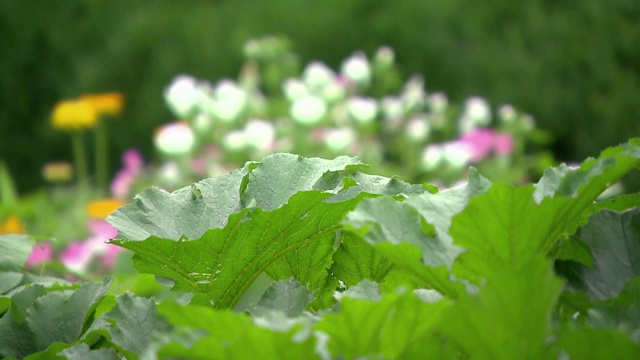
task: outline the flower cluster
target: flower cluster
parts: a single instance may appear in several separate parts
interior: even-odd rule
[[[74,241],[64,244],[64,248],[59,251],[54,251],[54,244],[49,241],[37,242],[28,258],[26,266],[31,267],[39,265],[44,265],[55,260],[61,262],[67,270],[76,275],[86,276],[93,272],[99,272],[111,269],[117,256],[123,249],[106,243],[117,235],[117,230],[105,221],[106,216],[125,203],[115,199],[104,199],[89,203],[86,210],[89,218],[88,227],[91,235],[85,239]],[[96,264],[95,260],[100,260]]]
[[[117,115],[122,111],[123,103],[123,96],[119,93],[106,93],[102,94],[87,94],[77,99],[65,100],[56,104],[52,114],[52,124],[55,128],[68,131],[73,131],[94,128],[96,125],[101,115]]]
[[[495,113],[485,99],[471,96],[462,106],[451,105],[446,95],[441,92],[427,93],[421,76],[414,76],[402,85],[395,68],[393,51],[387,47],[380,48],[370,60],[361,52],[357,52],[343,61],[337,72],[318,60],[307,64],[299,75],[295,74],[297,56],[289,52],[285,41],[268,36],[264,39],[250,41],[244,48],[247,59],[237,80],[224,79],[214,84],[185,75],[178,76],[165,90],[164,95],[169,107],[179,120],[165,125],[156,131],[155,145],[166,161],[159,169],[158,178],[168,180],[163,184],[168,187],[184,185],[203,176],[216,176],[249,160],[258,160],[271,152],[293,152],[308,156],[332,157],[345,154],[359,156],[365,162],[387,170],[387,175],[398,175],[409,181],[431,181],[446,187],[466,177],[466,169],[471,165],[482,168],[483,173],[508,181],[521,182],[536,176],[543,156],[524,152],[530,147],[545,145],[545,136],[535,125],[532,117],[517,111],[510,105],[503,105]],[[274,86],[274,79],[279,79],[278,87]]]

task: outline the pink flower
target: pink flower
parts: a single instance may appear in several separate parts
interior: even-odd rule
[[[511,135],[507,133],[496,133],[494,137],[494,149],[497,154],[502,155],[507,155],[511,153],[513,149],[513,139]]]
[[[140,152],[136,149],[130,149],[123,152],[122,161],[124,165],[124,168],[118,171],[111,183],[110,187],[112,195],[117,198],[122,199],[128,196],[130,191],[131,186],[135,181],[139,174],[143,166],[143,160]]]
[[[52,260],[52,248],[51,243],[47,242],[41,242],[35,244],[31,253],[30,253],[25,266],[30,266],[38,264]]]
[[[69,268],[76,271],[81,271],[85,270],[92,259],[98,256],[102,257],[102,264],[108,268],[112,266],[118,253],[123,250],[113,245],[105,243],[117,235],[117,229],[105,221],[97,219],[94,219],[89,222],[88,226],[92,234],[92,236],[83,241],[71,243],[60,255],[61,261]]]
[[[84,270],[91,259],[93,254],[90,248],[86,242],[79,241],[70,243],[67,247],[60,255],[60,259],[64,265],[68,268],[76,271],[80,271]]]
[[[125,167],[125,169],[132,170],[136,172],[142,168],[143,164],[143,159],[141,154],[139,150],[135,149],[129,149],[124,152],[122,157],[122,161]]]
[[[457,142],[462,143],[470,149],[471,161],[476,162],[480,161],[487,157],[492,151],[500,155],[509,155],[513,149],[513,139],[509,133],[499,133],[492,129],[483,128],[479,128],[470,131],[457,140]]]
[[[462,136],[458,141],[468,146],[471,151],[471,161],[475,162],[480,161],[486,157],[491,151],[493,146],[494,132],[492,129],[474,129],[467,133]]]

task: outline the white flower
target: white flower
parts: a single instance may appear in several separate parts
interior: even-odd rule
[[[245,149],[247,145],[247,141],[246,136],[244,131],[240,130],[234,130],[226,133],[223,139],[223,147],[228,151],[241,151]]]
[[[422,117],[414,117],[406,124],[405,132],[408,138],[413,141],[417,142],[421,142],[427,139],[430,131],[430,126],[426,119]]]
[[[272,145],[275,139],[275,128],[271,122],[260,120],[252,120],[246,124],[244,132],[246,144],[262,151],[267,151]]]
[[[211,130],[213,123],[213,121],[210,116],[204,113],[200,113],[194,118],[192,122],[192,126],[194,131],[199,134],[204,135],[208,134]]]
[[[327,107],[324,101],[320,97],[309,95],[296,100],[291,106],[290,111],[292,118],[299,123],[307,125],[312,125],[318,123],[325,115],[327,111]]]
[[[440,164],[443,159],[444,151],[443,146],[438,144],[433,144],[425,147],[422,152],[421,161],[422,168],[427,171],[433,170],[437,168]]]
[[[403,92],[401,96],[402,101],[404,110],[408,112],[422,108],[425,102],[426,96],[424,89],[424,82],[422,78],[418,76],[414,76],[405,84]]]
[[[440,113],[444,112],[446,109],[448,105],[448,100],[445,93],[439,92],[435,92],[430,95],[427,100],[430,108],[433,112]]]
[[[385,46],[384,47],[380,47],[376,52],[376,53],[374,57],[374,63],[378,64],[383,67],[388,67],[392,65],[394,61],[394,53],[392,48]]]
[[[158,177],[164,182],[170,184],[175,184],[179,182],[181,178],[180,173],[180,169],[178,165],[175,161],[169,161],[162,165],[159,169],[158,173]]]
[[[184,122],[175,122],[163,126],[157,131],[154,140],[156,148],[163,153],[167,155],[174,156],[187,155],[191,150],[195,143],[195,136],[190,126]]]
[[[215,102],[212,110],[214,115],[221,120],[228,123],[234,121],[240,114],[243,110],[247,102],[247,96],[244,90],[239,87],[234,81],[228,80],[221,80],[214,90],[214,96]]]
[[[292,102],[302,97],[309,95],[309,91],[306,86],[301,80],[293,78],[289,78],[284,81],[283,86],[283,91],[287,99]]]
[[[317,62],[311,62],[305,69],[302,76],[304,82],[310,90],[318,90],[323,88],[331,83],[335,80],[335,73],[328,67],[324,64],[316,61]]]
[[[402,103],[400,99],[395,97],[386,97],[382,99],[381,106],[384,117],[384,126],[387,130],[394,131],[398,130],[402,124],[402,119],[404,112],[402,107]]]
[[[346,93],[346,88],[344,82],[336,79],[325,86],[319,94],[327,101],[330,103],[334,103],[339,101],[345,97]]]
[[[473,156],[473,150],[467,144],[460,142],[455,141],[444,144],[443,153],[443,160],[447,162],[451,166],[454,168],[461,168],[470,162]]]
[[[513,123],[513,122],[516,118],[517,114],[516,111],[512,105],[506,104],[507,105],[503,105],[499,108],[498,113],[500,119],[503,123],[508,124]]]
[[[346,150],[355,140],[356,136],[355,132],[352,128],[348,127],[344,127],[340,128],[336,128],[326,129],[323,135],[323,142],[327,147],[335,152],[342,152]]]
[[[199,93],[197,82],[195,78],[185,75],[180,75],[174,79],[170,86],[165,89],[164,96],[168,104],[174,112],[176,116],[183,118],[188,117],[198,103]]]
[[[467,100],[465,104],[465,109],[458,123],[459,132],[463,134],[477,128],[489,125],[491,118],[490,108],[486,100],[478,97],[472,97]]]
[[[348,105],[348,110],[351,117],[358,123],[362,124],[371,123],[375,118],[377,114],[378,110],[378,105],[375,99],[369,98],[364,98],[356,97],[349,100]]]
[[[355,83],[359,85],[368,85],[371,80],[371,68],[369,63],[366,57],[362,52],[358,52],[347,59],[342,63],[341,69],[341,73],[346,77],[351,80]]]

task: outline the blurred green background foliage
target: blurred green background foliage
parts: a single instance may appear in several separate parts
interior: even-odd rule
[[[247,40],[269,34],[288,37],[302,64],[319,59],[334,69],[357,49],[370,55],[382,44],[393,48],[404,79],[417,72],[425,77],[427,91],[443,91],[455,102],[477,94],[488,99],[493,107],[507,102],[534,115],[540,127],[554,133],[554,151],[558,159],[570,161],[597,155],[599,150],[640,134],[640,20],[640,2],[636,0],[565,0],[561,1],[539,0],[514,1],[500,0],[326,0],[146,1],[100,0],[73,1],[57,0],[0,1],[0,159],[6,161],[21,193],[42,186],[41,169],[46,162],[71,159],[68,135],[50,127],[50,112],[57,101],[91,92],[120,91],[126,96],[125,112],[110,129],[112,171],[120,165],[120,154],[125,148],[139,147],[147,157],[153,156],[152,131],[157,125],[173,120],[161,93],[177,74],[188,74],[213,82],[226,77],[235,78],[243,59],[243,45]]]

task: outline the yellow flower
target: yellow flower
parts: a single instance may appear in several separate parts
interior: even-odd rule
[[[24,230],[23,226],[20,221],[17,217],[12,215],[2,223],[0,223],[0,234],[19,234],[24,232]]]
[[[87,208],[87,212],[90,218],[98,218],[103,219],[107,217],[111,213],[125,204],[121,201],[116,199],[109,198],[111,199],[106,199],[93,201],[88,204]]]
[[[67,162],[52,162],[45,164],[42,170],[42,174],[44,178],[48,181],[53,182],[61,182],[70,181],[73,177],[74,170],[72,165]]]
[[[122,110],[124,103],[124,98],[122,94],[115,92],[110,93],[92,94],[88,94],[81,97],[81,99],[90,103],[96,109],[99,114],[105,114],[114,116],[120,114]]]
[[[72,131],[87,128],[91,128],[95,126],[98,118],[98,112],[91,102],[80,99],[81,100],[68,100],[60,102],[55,106],[52,116],[52,123],[55,128]]]

